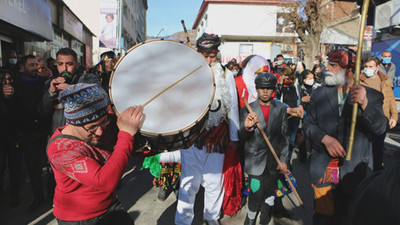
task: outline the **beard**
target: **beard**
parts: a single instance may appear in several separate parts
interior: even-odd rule
[[[344,69],[340,69],[336,74],[332,73],[333,72],[327,71],[325,73],[325,83],[330,86],[340,86],[344,85],[346,81],[345,76],[345,71]]]

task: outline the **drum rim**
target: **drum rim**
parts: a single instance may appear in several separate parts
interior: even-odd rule
[[[156,133],[140,130],[138,131],[144,136],[152,137],[157,136],[169,136],[179,134],[180,132],[184,132],[189,130],[195,126],[195,125],[203,120],[208,120],[205,117],[208,113],[211,107],[215,94],[216,89],[215,76],[213,71],[209,66],[208,68],[211,73],[213,82],[212,93],[211,98],[208,105],[201,115],[192,123],[180,130],[175,131],[166,133]],[[108,91],[111,104],[111,107],[116,115],[116,117],[120,115],[114,104],[111,89],[113,79],[116,70],[118,66],[127,55],[135,49],[145,44],[152,43],[150,42],[167,41],[182,44],[193,49],[193,50],[197,52],[197,50],[191,46],[181,41],[174,40],[161,38],[162,39],[154,39],[145,41],[137,44],[132,47],[128,50],[124,56],[120,57],[115,66],[111,74],[108,87]],[[200,53],[198,53],[202,58],[206,61],[205,57]]]

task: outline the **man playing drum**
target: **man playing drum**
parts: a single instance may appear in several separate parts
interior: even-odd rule
[[[51,164],[57,184],[54,196],[54,214],[59,224],[67,225],[71,224],[134,224],[132,219],[116,198],[116,189],[127,167],[129,158],[132,152],[134,136],[141,127],[145,118],[142,107],[130,107],[120,114],[116,120],[107,114],[107,97],[99,84],[81,84],[70,85],[62,92],[58,98],[65,108],[64,113],[68,125],[58,128],[54,133],[48,145],[47,154]],[[112,132],[115,125],[119,128],[118,134]],[[114,136],[118,136],[116,143],[112,143]]]
[[[239,118],[237,97],[233,75],[229,70],[225,73],[221,65],[217,60],[218,48],[220,44],[220,40],[218,36],[204,33],[197,41],[198,50],[206,59],[214,74],[216,86],[214,99],[209,113],[206,127],[195,144],[187,149],[173,152],[163,153],[160,156],[159,162],[181,162],[181,180],[176,214],[175,219],[175,224],[180,225],[186,225],[191,224],[194,217],[194,204],[196,195],[201,185],[205,188],[204,199],[204,218],[208,224],[219,224],[220,213],[224,197],[223,183],[224,179],[222,171],[224,162],[224,154],[225,150],[231,148],[237,151]]]

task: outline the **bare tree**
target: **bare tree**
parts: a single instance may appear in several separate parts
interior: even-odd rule
[[[288,20],[294,23],[294,29],[302,43],[304,55],[304,60],[307,67],[311,66],[313,61],[314,57],[320,53],[320,38],[324,27],[323,24],[323,12],[321,6],[322,0],[299,0],[297,5],[291,9],[293,10],[288,16]]]

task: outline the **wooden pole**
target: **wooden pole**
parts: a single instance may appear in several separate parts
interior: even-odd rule
[[[362,13],[360,25],[360,32],[359,34],[358,45],[356,63],[354,82],[354,86],[359,84],[359,79],[361,68],[362,49],[363,45],[364,36],[364,32],[369,4],[369,0],[364,0],[362,8]],[[349,141],[348,145],[347,150],[346,160],[349,161],[351,160],[352,150],[353,152],[354,139],[356,123],[358,107],[358,103],[354,103],[353,106],[351,125],[350,132]]]
[[[277,154],[274,149],[267,136],[259,123],[256,123],[256,125],[262,135],[268,146],[271,151],[271,152],[279,166],[280,167],[282,168],[282,163],[277,155]],[[303,207],[304,207],[303,201],[301,199],[297,191],[292,182],[286,173],[285,171],[284,175],[296,197],[298,200],[299,204]],[[254,112],[248,103],[247,99],[243,96],[242,97],[242,98],[249,112],[252,113]]]

